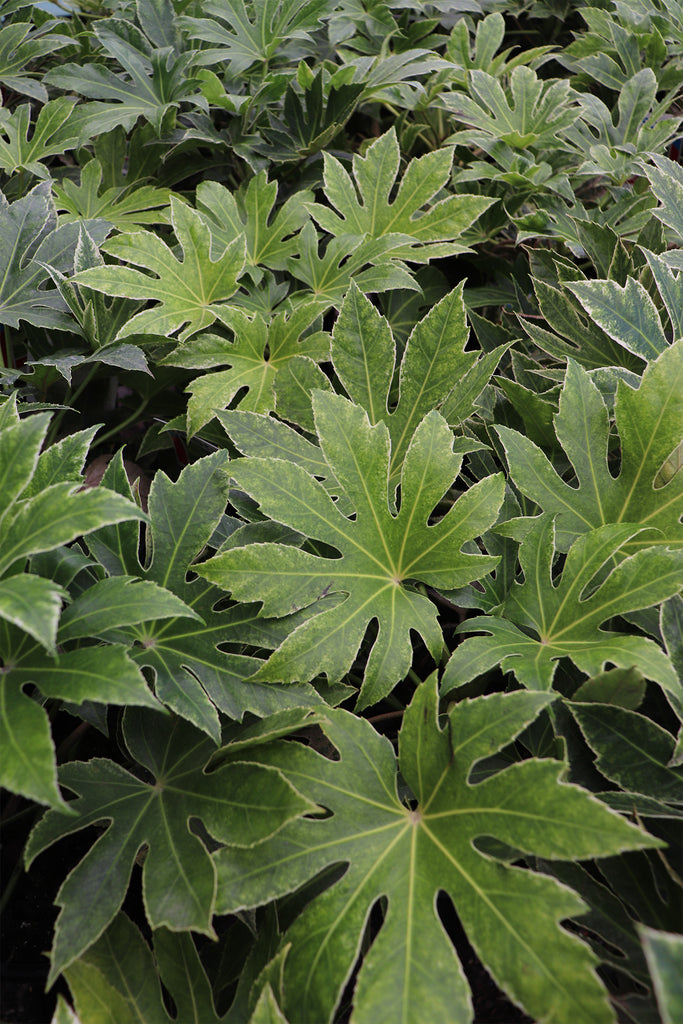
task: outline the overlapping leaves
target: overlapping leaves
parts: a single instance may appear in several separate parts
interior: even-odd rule
[[[618,383],[615,404],[615,420],[621,444],[617,476],[611,472],[609,415],[604,401],[588,374],[576,363],[569,361],[558,413],[555,417],[555,432],[574,469],[576,480],[565,481],[542,451],[527,438],[505,426],[496,427],[504,443],[513,480],[521,490],[539,504],[543,511],[558,515],[558,547],[565,551],[572,539],[604,524],[639,523],[644,529],[627,544],[625,552],[657,544],[678,549],[683,542],[683,474],[677,472],[665,482],[659,472],[683,439],[683,342],[677,342],[648,364],[637,391],[622,380]]]
[[[519,558],[525,581],[515,582],[496,615],[470,619],[459,629],[469,632],[484,631],[490,635],[468,639],[456,649],[444,673],[442,684],[444,693],[499,664],[503,671],[513,671],[521,683],[532,689],[550,690],[559,658],[569,657],[579,669],[593,677],[609,662],[624,668],[635,667],[680,698],[682,690],[671,662],[653,639],[600,628],[611,617],[655,605],[679,591],[683,572],[683,551],[658,546],[642,548],[619,563],[604,580],[604,572],[615,561],[641,527],[637,525],[604,526],[583,535],[570,548],[559,580],[554,580],[554,523],[547,513],[533,526],[520,547]]]
[[[34,696],[24,692],[25,685],[37,686],[44,696],[80,702],[89,700],[148,705],[156,703],[142,675],[120,647],[57,652],[56,641],[62,603],[70,598],[67,589],[54,578],[15,571],[28,559],[53,550],[104,525],[144,517],[136,505],[105,489],[79,493],[83,481],[80,474],[94,430],[73,435],[40,454],[51,417],[44,412],[20,421],[13,401],[3,405],[0,426],[0,466],[0,575],[4,576],[0,593],[0,704],[0,743],[9,756],[2,757],[2,785],[42,803],[60,806],[61,800],[56,785],[55,758],[48,719]]]
[[[256,679],[292,682],[309,680],[323,671],[333,683],[349,671],[370,623],[376,619],[379,629],[365,670],[361,704],[373,704],[407,673],[411,660],[410,630],[419,632],[435,660],[439,656],[443,640],[434,605],[414,588],[412,580],[446,588],[461,585],[489,571],[496,562],[486,556],[461,553],[461,547],[493,524],[504,495],[501,475],[488,477],[467,491],[434,525],[428,525],[435,508],[458,475],[463,458],[453,453],[451,431],[437,411],[427,415],[414,432],[404,459],[401,476],[401,507],[395,516],[390,510],[387,496],[391,450],[390,434],[382,421],[372,426],[363,410],[339,396],[319,391],[312,400],[320,448],[329,470],[353,508],[353,519],[337,508],[322,484],[296,463],[274,458],[247,458],[233,464],[230,475],[259,503],[262,513],[335,550],[333,557],[279,544],[255,544],[221,553],[201,566],[199,574],[230,591],[235,598],[263,601],[263,615],[282,616],[302,608],[313,608],[321,598],[336,595],[339,601],[295,629],[256,675]]]
[[[250,847],[273,833],[294,816],[313,809],[313,804],[298,794],[276,769],[231,763],[209,774],[204,769],[214,749],[213,743],[183,720],[153,712],[126,713],[123,729],[126,746],[139,766],[139,776],[104,758],[69,763],[60,769],[60,783],[77,795],[71,806],[76,816],[51,811],[36,825],[26,851],[27,864],[61,837],[91,825],[106,822],[107,828],[76,868],[66,877],[56,900],[63,909],[57,921],[50,978],[54,977],[97,939],[121,907],[136,857],[146,848],[142,886],[149,924],[177,931],[191,929],[213,936],[212,918],[216,894],[216,869],[203,842],[190,828],[190,818],[199,818],[213,839]]]
[[[551,859],[578,859],[656,843],[582,791],[561,781],[562,763],[535,759],[515,765],[474,784],[471,773],[476,764],[510,742],[548,703],[547,695],[520,692],[461,702],[449,712],[447,729],[438,725],[435,682],[429,680],[417,691],[401,728],[398,765],[392,746],[362,720],[342,711],[325,714],[320,724],[339,757],[335,761],[299,744],[272,743],[251,754],[258,763],[279,768],[301,793],[329,810],[326,819],[293,821],[260,847],[257,864],[245,852],[229,847],[216,854],[219,911],[235,911],[291,891],[325,868],[344,864],[344,874],[310,904],[283,937],[283,949],[291,944],[284,966],[285,1007],[298,1022],[330,1022],[343,987],[357,960],[361,936],[371,907],[384,896],[388,902],[381,928],[361,965],[354,996],[354,1019],[361,1022],[433,1019],[470,1022],[470,997],[461,967],[436,912],[436,890],[446,890],[472,943],[498,983],[535,1018],[569,1023],[578,1019],[609,1023],[613,1019],[603,989],[593,971],[596,960],[589,948],[559,927],[560,920],[582,913],[585,904],[569,889],[511,863],[523,852]],[[397,767],[415,799],[408,807],[397,798]],[[495,837],[510,853],[492,857],[477,845]]]
[[[149,497],[150,525],[145,544],[151,556],[143,569],[137,560],[137,524],[102,529],[88,539],[89,546],[113,576],[130,574],[169,590],[181,600],[190,616],[170,616],[162,621],[150,611],[127,623],[104,620],[92,633],[132,645],[130,656],[137,665],[151,670],[158,699],[218,742],[220,735],[219,710],[240,721],[246,711],[264,716],[281,707],[315,704],[319,699],[310,686],[284,688],[244,682],[262,663],[244,649],[276,648],[293,624],[287,621],[275,622],[258,617],[258,606],[250,603],[217,610],[222,593],[202,579],[187,580],[187,571],[208,544],[224,513],[228,483],[225,452],[218,452],[187,467],[174,484],[162,472],[156,475]],[[104,480],[125,493],[131,493],[122,466],[112,465]]]
[[[168,245],[151,232],[137,232],[118,236],[103,247],[105,252],[147,270],[152,274],[119,265],[97,267],[80,273],[74,280],[109,295],[133,299],[155,300],[159,305],[136,314],[117,334],[118,340],[134,334],[168,335],[180,330],[179,339],[184,339],[211,325],[216,320],[217,310],[237,291],[237,280],[242,272],[245,259],[245,239],[239,235],[217,259],[211,257],[211,233],[197,212],[175,197],[171,197],[171,221],[183,253],[183,259],[179,260]]]

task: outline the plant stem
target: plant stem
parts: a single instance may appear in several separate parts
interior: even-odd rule
[[[97,438],[97,444],[99,445],[115,436],[132,423],[137,421],[148,404],[149,398],[144,398],[129,416],[108,431],[104,434]]]

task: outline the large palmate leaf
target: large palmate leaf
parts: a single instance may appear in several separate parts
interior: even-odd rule
[[[407,341],[400,368],[398,401],[389,412],[389,404],[396,363],[396,346],[388,323],[353,282],[333,330],[331,356],[335,370],[350,398],[365,409],[371,423],[386,422],[391,440],[390,482],[397,483],[407,448],[418,424],[425,415],[442,404],[454,407],[469,370],[484,368],[483,378],[474,398],[482,391],[502,354],[501,348],[478,361],[476,352],[465,352],[468,330],[461,286],[457,287],[436,304],[414,328]],[[472,410],[468,408],[460,410],[467,416]]]
[[[45,81],[68,92],[74,92],[100,102],[88,104],[86,110],[98,133],[109,131],[121,124],[130,131],[140,116],[149,121],[159,135],[165,113],[185,101],[194,100],[198,93],[198,82],[187,75],[193,61],[192,54],[177,55],[170,47],[154,49],[143,34],[128,22],[115,18],[95,22],[94,31],[104,50],[116,60],[127,74],[117,73],[100,63],[86,64],[66,64],[47,73]]]
[[[263,171],[252,178],[234,194],[217,182],[208,181],[198,184],[196,195],[197,209],[209,226],[216,254],[221,252],[241,234],[246,236],[246,266],[257,283],[263,275],[258,266],[279,270],[285,269],[287,257],[294,255],[298,250],[296,234],[309,218],[305,203],[313,195],[306,190],[299,190],[292,195],[274,212],[278,189],[277,183],[268,181],[267,173]]]
[[[483,137],[501,141],[517,150],[557,145],[556,137],[575,122],[579,114],[578,107],[572,104],[574,97],[567,80],[553,80],[545,82],[529,67],[519,66],[512,71],[508,95],[496,78],[482,70],[472,70],[469,74],[469,96],[459,92],[448,93],[442,101],[458,120],[473,126],[477,131],[459,132],[453,140],[477,143],[479,132]]]
[[[75,100],[65,96],[60,96],[42,106],[33,126],[30,140],[28,134],[31,120],[29,103],[21,106],[11,113],[0,109],[0,133],[7,138],[0,138],[0,167],[10,175],[19,170],[26,171],[40,178],[50,177],[50,169],[42,162],[56,154],[61,154],[77,145],[78,137],[70,132],[68,122]]]
[[[440,149],[410,162],[393,199],[399,169],[400,153],[396,132],[394,127],[369,146],[364,157],[353,157],[353,180],[336,157],[325,152],[324,188],[327,199],[337,212],[320,204],[309,204],[308,209],[320,226],[333,235],[355,234],[377,239],[392,232],[411,236],[411,242],[393,255],[416,262],[426,262],[430,259],[469,251],[468,247],[455,240],[495,201],[486,197],[455,195],[433,202],[450,178],[453,150]]]
[[[74,331],[75,323],[67,313],[64,301],[57,289],[47,290],[41,286],[49,279],[48,265],[61,272],[67,272],[72,268],[74,252],[79,236],[79,227],[75,224],[69,224],[57,229],[56,211],[51,195],[49,182],[43,182],[36,186],[25,196],[10,205],[0,193],[0,236],[4,240],[0,250],[0,322],[17,328],[21,319],[36,326]],[[96,223],[88,225],[97,242],[101,242],[109,229]]]
[[[13,401],[4,405],[0,442],[0,575],[5,576],[0,587],[0,705],[0,743],[6,754],[1,760],[0,781],[4,787],[42,803],[60,806],[61,800],[56,785],[55,758],[48,721],[38,702],[22,690],[28,684],[37,685],[43,696],[80,702],[84,700],[151,705],[156,704],[139,669],[126,657],[123,648],[90,648],[74,652],[57,652],[56,639],[62,602],[69,596],[58,580],[18,571],[29,557],[55,549],[107,523],[144,518],[144,514],[128,500],[105,489],[78,493],[83,482],[80,472],[95,429],[76,434],[40,454],[51,416],[42,412],[20,421]]]
[[[510,863],[526,852],[557,860],[581,859],[656,843],[577,787],[561,782],[563,763],[531,759],[473,784],[471,768],[508,743],[547,705],[548,696],[521,692],[463,701],[451,709],[445,730],[438,726],[435,681],[420,686],[405,716],[400,735],[398,764],[391,744],[364,721],[342,711],[326,714],[320,724],[339,756],[335,761],[299,744],[276,742],[252,753],[260,764],[278,766],[300,792],[328,810],[326,819],[293,822],[258,848],[258,861],[231,847],[215,854],[219,880],[218,911],[223,912],[253,906],[293,890],[332,864],[347,866],[341,878],[311,902],[282,938],[284,948],[291,944],[284,966],[285,1007],[300,1024],[328,1022],[357,959],[370,908],[382,898],[389,900],[382,925],[362,963],[355,989],[353,1019],[358,1022],[443,1021],[466,1024],[473,1018],[464,973],[435,910],[438,890],[447,892],[473,946],[496,981],[537,1020],[571,1024],[578,1020],[609,1024],[613,1019],[604,990],[593,972],[597,960],[587,946],[558,926],[561,920],[581,913],[585,905],[568,887]],[[414,798],[407,807],[397,796],[397,768]],[[492,838],[505,845],[508,853],[489,855]]]
[[[553,583],[554,523],[547,513],[533,526],[520,547],[519,556],[525,582],[516,582],[496,615],[477,617],[462,624],[460,631],[472,632],[485,631],[490,635],[468,639],[456,649],[443,675],[444,693],[499,664],[504,671],[513,671],[522,684],[533,689],[550,690],[559,658],[569,657],[580,670],[595,677],[608,661],[622,668],[636,667],[646,678],[655,680],[678,697],[683,696],[673,665],[658,645],[648,638],[601,629],[606,619],[651,606],[680,591],[683,580],[683,551],[658,546],[641,549],[618,564],[596,590],[595,579],[627,547],[629,539],[642,527],[637,525],[604,526],[583,535],[570,546],[560,580]]]
[[[199,63],[213,64],[219,61],[227,61],[230,76],[238,76],[257,63],[266,67],[273,62],[277,63],[303,55],[302,43],[310,39],[310,33],[318,29],[331,7],[330,0],[259,0],[259,3],[246,5],[244,0],[208,0],[201,7],[212,19],[183,17],[180,22],[189,32],[191,38],[202,40],[215,45],[198,53]]]
[[[335,596],[334,605],[299,626],[256,674],[255,679],[290,682],[308,680],[323,672],[335,683],[349,670],[372,620],[380,627],[369,657],[360,699],[362,706],[375,703],[406,675],[412,661],[410,630],[418,631],[435,659],[439,657],[443,641],[434,605],[411,586],[412,580],[446,588],[461,585],[487,573],[494,566],[495,559],[461,552],[462,545],[493,524],[504,495],[502,475],[487,477],[463,495],[435,525],[428,525],[431,514],[459,474],[462,458],[452,452],[452,432],[436,410],[426,416],[412,435],[401,471],[401,510],[392,515],[387,495],[391,445],[388,429],[382,421],[372,426],[364,410],[331,392],[317,392],[312,400],[321,453],[353,508],[354,519],[336,507],[321,483],[299,465],[281,458],[246,458],[231,465],[231,475],[259,504],[264,515],[338,551],[339,557],[328,557],[281,544],[253,544],[221,553],[198,567],[199,574],[230,591],[238,599],[263,601],[263,615],[282,616],[299,609],[312,608],[324,597]]]
[[[615,400],[615,418],[621,444],[619,474],[613,477],[608,465],[609,417],[605,403],[588,373],[570,359],[554,430],[574,469],[577,480],[564,481],[543,452],[527,438],[503,425],[496,428],[505,446],[512,478],[518,487],[548,512],[558,514],[558,546],[565,551],[573,538],[603,524],[633,522],[652,529],[633,537],[624,551],[660,544],[672,547],[683,547],[683,473],[677,472],[665,483],[658,474],[683,439],[683,342],[679,341],[648,364],[637,391],[620,379]]]
[[[202,579],[187,580],[188,569],[208,544],[224,513],[228,489],[227,454],[220,451],[187,467],[174,484],[161,471],[156,474],[149,496],[150,531],[146,543],[152,559],[144,569],[137,561],[137,524],[127,524],[102,530],[88,538],[89,547],[113,575],[136,575],[170,590],[194,613],[194,619],[174,616],[162,620],[156,615],[143,615],[128,624],[103,621],[92,634],[133,644],[130,654],[135,663],[152,671],[157,698],[219,742],[220,726],[217,708],[237,720],[247,712],[266,716],[280,707],[308,705],[321,701],[310,686],[282,688],[262,683],[245,683],[262,662],[244,652],[244,646],[271,649],[279,645],[293,624],[259,619],[257,606],[244,604],[218,611],[215,607],[224,595]],[[104,477],[104,483],[129,494],[129,485],[121,463],[112,463]]]
[[[277,376],[292,360],[304,357],[319,362],[329,358],[330,339],[328,334],[318,331],[311,334],[311,329],[319,317],[320,305],[314,301],[299,306],[292,312],[280,311],[269,324],[258,314],[249,315],[237,307],[217,312],[219,321],[231,330],[234,340],[230,341],[215,334],[204,334],[183,344],[162,360],[162,364],[204,369],[226,364],[230,369],[197,377],[188,387],[191,397],[188,403],[187,424],[188,435],[194,434],[220,410],[229,405],[240,390],[245,389],[237,404],[241,409],[261,413],[272,411],[275,407],[275,384]]]
[[[130,754],[143,769],[144,779],[100,757],[87,762],[69,762],[60,769],[60,782],[77,796],[70,806],[78,815],[48,812],[33,831],[26,849],[26,865],[60,838],[96,823],[106,823],[106,831],[64,881],[56,900],[62,908],[57,921],[51,959],[51,981],[98,938],[121,907],[135,859],[144,848],[143,889],[146,914],[152,928],[164,926],[175,931],[191,929],[213,936],[212,918],[216,893],[216,870],[203,842],[189,827],[190,818],[199,818],[212,839],[249,847],[269,836],[293,817],[312,809],[313,805],[299,795],[277,771],[252,765],[230,764],[208,774],[203,770],[214,749],[212,742],[179,718],[154,712],[125,713],[122,733]]]
[[[146,231],[118,236],[103,246],[104,252],[150,271],[156,277],[122,265],[101,266],[81,272],[74,278],[75,282],[114,296],[158,301],[159,305],[139,313],[118,331],[118,340],[134,334],[170,335],[182,328],[178,337],[183,340],[215,322],[219,306],[224,303],[237,291],[237,279],[243,270],[245,257],[245,236],[238,236],[216,260],[211,258],[211,236],[208,228],[197,212],[173,195],[171,201],[171,221],[183,253],[183,260],[177,259],[170,247],[157,236]]]

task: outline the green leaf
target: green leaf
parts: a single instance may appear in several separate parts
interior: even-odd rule
[[[275,409],[275,384],[278,374],[294,359],[305,356],[318,362],[329,358],[330,337],[322,332],[310,333],[321,312],[316,301],[298,306],[293,312],[280,311],[269,324],[258,314],[250,315],[236,308],[219,311],[218,318],[233,334],[233,341],[211,334],[204,334],[183,344],[162,360],[162,364],[205,369],[226,364],[230,369],[198,377],[188,387],[191,397],[188,403],[188,434],[193,435],[220,410],[229,405],[241,389],[246,389],[237,404],[244,410],[262,413]]]
[[[641,550],[623,560],[604,578],[604,573],[638,530],[639,525],[604,526],[583,535],[571,546],[559,581],[553,581],[554,523],[546,514],[529,531],[518,551],[525,582],[516,582],[500,608],[500,616],[484,616],[465,621],[458,631],[485,631],[489,636],[466,639],[455,651],[444,673],[442,687],[445,694],[499,663],[503,671],[513,671],[522,684],[532,689],[550,690],[558,659],[568,656],[580,670],[593,677],[609,662],[621,668],[636,667],[645,677],[659,682],[665,689],[680,697],[681,688],[670,660],[653,640],[599,628],[609,618],[658,603],[680,590],[683,552],[655,546]]]
[[[648,963],[663,1024],[676,1024],[683,1012],[683,982],[681,978],[681,964],[683,957],[683,936],[656,930],[641,924],[639,929],[646,958]]]
[[[11,792],[18,793],[36,802],[65,809],[57,784],[55,753],[47,717],[37,702],[26,696],[15,685],[8,672],[0,672],[0,741],[4,753],[0,765],[0,784]],[[3,641],[2,662],[6,662],[6,645]],[[6,630],[0,627],[0,636],[5,642]]]
[[[376,239],[391,233],[401,233],[412,239],[393,256],[415,262],[426,262],[431,259],[470,251],[466,245],[456,241],[495,200],[471,195],[453,195],[433,202],[450,178],[453,150],[444,148],[410,161],[394,200],[389,202],[398,178],[400,154],[396,133],[393,127],[368,147],[364,156],[353,155],[353,180],[338,159],[328,153],[324,154],[324,188],[326,197],[337,212],[320,204],[308,204],[308,209],[321,228],[335,236],[350,234]]]
[[[502,425],[496,428],[505,446],[512,478],[517,486],[547,512],[558,514],[558,542],[560,550],[566,550],[572,539],[605,523],[640,523],[644,531],[628,544],[625,551],[658,544],[677,548],[683,545],[683,474],[677,473],[662,486],[656,485],[659,472],[682,439],[683,409],[683,342],[678,342],[648,364],[637,391],[620,379],[615,400],[615,418],[621,444],[620,472],[615,478],[608,467],[609,421],[606,405],[586,371],[570,359],[554,430],[574,469],[577,480],[564,481],[540,449],[523,436]]]
[[[415,799],[408,807],[397,796],[397,761],[390,743],[364,721],[342,711],[327,713],[321,727],[339,755],[335,761],[299,744],[280,742],[263,747],[257,761],[279,767],[299,790],[328,810],[326,819],[293,822],[259,847],[259,863],[230,847],[215,854],[219,877],[218,912],[234,911],[288,893],[330,865],[346,865],[344,875],[311,902],[282,938],[292,946],[285,963],[285,1010],[303,1023],[331,1021],[339,996],[359,956],[360,941],[371,907],[383,897],[389,900],[383,923],[361,965],[354,997],[353,1019],[359,1022],[431,1020],[471,1021],[471,1008],[464,974],[435,909],[438,890],[447,892],[475,950],[497,983],[535,1018],[561,1022],[613,1020],[605,994],[593,971],[597,960],[586,945],[559,927],[560,920],[581,913],[585,905],[571,890],[544,876],[481,853],[476,842],[492,836],[517,850],[559,860],[580,859],[656,843],[574,785],[562,782],[562,763],[532,759],[472,784],[472,766],[509,743],[549,702],[545,695],[520,692],[463,701],[450,710],[446,730],[438,727],[435,680],[420,686],[405,716],[399,743],[400,772]]]
[[[119,265],[97,267],[83,271],[74,277],[74,282],[111,295],[134,299],[152,300],[161,303],[136,315],[118,331],[117,340],[136,334],[171,335],[183,327],[178,337],[182,340],[213,324],[220,308],[237,290],[237,280],[244,267],[244,236],[238,236],[218,259],[211,259],[211,234],[200,215],[173,195],[171,201],[171,222],[182,249],[183,259],[178,260],[168,245],[151,232],[138,232],[119,236],[102,247],[108,254],[152,272],[156,277]]]
[[[175,1019],[186,1024],[218,1024],[220,1019],[215,1011],[209,982],[190,935],[186,933],[174,933],[162,927],[153,933],[154,955],[137,928],[124,913],[118,913],[99,939],[64,971],[82,1021],[96,1021],[100,1024],[168,1024],[172,1019],[162,1001],[160,978],[172,996],[177,1014]]]
[[[287,259],[287,268],[293,277],[307,284],[320,305],[321,312],[332,306],[339,308],[353,279],[362,292],[381,292],[397,289],[420,290],[411,275],[400,261],[393,262],[394,253],[407,239],[402,235],[390,235],[374,240],[359,236],[345,235],[329,239],[322,256],[319,252],[319,239],[314,225],[309,221],[297,237],[299,255]],[[304,290],[302,297],[305,302],[310,298]]]
[[[629,276],[623,289],[616,281],[600,280],[572,283],[566,285],[578,298],[584,308],[595,322],[612,338],[639,357],[648,360],[654,359],[666,349],[668,345],[656,307],[642,284]]]
[[[167,211],[170,195],[169,190],[151,185],[144,185],[136,187],[115,186],[101,190],[103,170],[99,160],[91,159],[81,168],[79,185],[66,177],[60,185],[53,186],[56,206],[60,213],[60,222],[88,219],[100,219],[108,221],[122,233],[146,224],[165,224],[168,220]]]
[[[258,617],[258,607],[249,604],[215,610],[224,594],[201,579],[186,580],[188,570],[205,549],[224,513],[228,491],[227,454],[221,451],[189,465],[174,484],[161,471],[156,474],[149,496],[150,534],[146,540],[153,559],[143,570],[136,560],[137,544],[128,531],[118,536],[111,527],[89,538],[90,550],[104,561],[119,580],[134,574],[145,580],[134,587],[152,587],[169,596],[168,611],[174,600],[178,609],[170,619],[141,615],[127,625],[111,620],[107,637],[134,645],[130,653],[135,663],[152,671],[157,698],[218,742],[220,738],[219,709],[234,719],[242,719],[245,712],[266,716],[280,708],[320,703],[320,699],[310,686],[283,688],[264,683],[245,683],[262,662],[245,652],[245,645],[260,649],[277,647],[292,626],[292,622],[273,622]],[[118,548],[128,556],[118,561],[111,556]],[[118,485],[129,492],[125,472]]]
[[[279,459],[245,459],[232,464],[231,475],[259,504],[263,514],[337,550],[340,556],[331,558],[279,544],[250,545],[220,553],[199,567],[199,574],[230,591],[239,600],[262,600],[264,616],[282,616],[302,608],[312,609],[325,596],[339,595],[333,606],[300,625],[255,675],[256,680],[305,681],[325,671],[330,683],[340,680],[350,667],[373,618],[379,623],[379,634],[370,652],[360,699],[361,707],[375,703],[406,675],[411,662],[410,630],[419,632],[435,660],[440,656],[442,637],[434,605],[408,585],[413,580],[440,587],[454,587],[473,580],[492,568],[495,560],[461,552],[462,545],[492,525],[503,498],[503,478],[499,475],[484,479],[465,493],[433,527],[427,521],[459,472],[462,458],[452,453],[452,433],[436,411],[425,417],[413,434],[402,466],[400,511],[394,516],[388,507],[387,490],[391,448],[388,430],[383,422],[371,426],[365,411],[339,396],[318,391],[312,400],[321,452],[352,505],[356,517],[350,520],[331,500],[322,484],[297,464]]]
[[[4,572],[18,561],[36,553],[46,551],[67,543],[106,524],[137,518],[146,519],[146,514],[129,501],[102,488],[80,491],[74,483],[56,483],[29,499],[18,501],[10,514],[6,514],[0,525],[0,573]]]
[[[655,168],[647,166],[644,169],[653,192],[662,205],[652,212],[665,226],[671,229],[676,244],[680,244],[683,239],[683,173],[679,164],[667,158],[653,154],[649,154]]]
[[[26,574],[11,577],[2,581],[0,592],[0,617],[17,626],[32,637],[50,653],[55,653],[56,633],[63,601],[68,597],[67,592],[60,586],[47,579]]]
[[[43,103],[48,102],[47,91],[38,77],[33,77],[38,71],[33,72],[26,67],[44,55],[51,54],[73,43],[69,36],[38,31],[28,20],[11,23],[5,22],[0,30],[0,82],[8,89],[28,96]]]
[[[43,77],[47,84],[99,101],[79,108],[79,114],[88,114],[90,118],[97,121],[97,134],[106,132],[121,124],[130,132],[140,116],[150,122],[159,136],[165,112],[196,96],[198,82],[187,75],[193,61],[191,54],[175,55],[168,49],[154,49],[140,32],[125,21],[113,17],[93,24],[94,32],[104,50],[117,61],[127,74],[123,76],[100,63],[66,64],[50,71]]]
[[[400,368],[398,401],[389,413],[389,405],[396,358],[396,348],[389,325],[353,282],[343,304],[332,335],[331,357],[338,376],[350,398],[365,409],[371,424],[383,421],[387,425],[392,444],[389,483],[396,484],[413,433],[424,416],[444,403],[453,404],[461,381],[477,363],[477,352],[464,352],[468,334],[461,284],[447,295],[416,325],[407,341]]]
[[[155,620],[176,617],[187,617],[201,621],[201,617],[172,593],[149,580],[143,581],[125,576],[116,576],[96,582],[77,598],[64,612],[61,618],[59,630],[59,643],[77,638],[88,637],[100,637],[113,629],[148,621],[151,607],[154,611]]]
[[[295,192],[273,214],[279,189],[276,181],[269,182],[264,170],[251,178],[235,195],[217,182],[207,181],[199,183],[196,192],[196,207],[212,233],[212,243],[216,251],[222,251],[242,233],[246,239],[246,267],[251,268],[253,277],[256,268],[263,266],[279,271],[285,268],[287,258],[298,252],[296,234],[309,218],[305,203],[313,195],[304,189]],[[261,274],[256,270],[255,281],[260,280]]]
[[[628,792],[643,794],[665,802],[683,803],[683,768],[668,768],[675,746],[675,739],[671,733],[644,716],[623,708],[599,704],[568,703],[570,709],[590,747],[597,754],[596,765],[602,774]]]
[[[77,145],[78,136],[70,136],[67,124],[75,102],[74,98],[59,96],[43,105],[37,117],[29,141],[28,136],[31,109],[29,104],[20,106],[10,114],[0,110],[0,130],[7,138],[0,140],[0,167],[10,175],[19,170],[26,171],[40,178],[50,177],[50,172],[43,162],[52,156],[63,153]]]
[[[70,807],[78,813],[77,818],[50,811],[34,828],[25,851],[27,864],[61,837],[104,821],[106,830],[64,882],[55,901],[61,906],[51,958],[50,982],[98,939],[121,907],[136,857],[144,848],[147,852],[143,868],[143,890],[147,919],[153,928],[165,926],[175,931],[192,929],[211,936],[216,887],[215,868],[202,841],[189,829],[190,818],[199,818],[212,839],[250,847],[272,834],[294,816],[312,809],[310,801],[300,797],[276,770],[235,763],[206,774],[203,769],[214,748],[211,741],[177,718],[143,711],[126,714],[122,731],[131,756],[152,775],[153,782],[143,781],[112,762],[102,758],[65,764],[60,770],[60,783],[77,795]]]
[[[71,269],[79,232],[78,225],[68,224],[56,230],[56,214],[50,191],[50,182],[43,182],[33,188],[27,195],[11,204],[0,193],[0,236],[4,239],[0,256],[0,322],[16,328],[21,320],[37,326],[70,331],[74,330],[76,322],[65,312],[66,306],[58,290],[47,290],[41,287],[49,277],[48,264],[60,272]],[[99,232],[98,242],[103,240],[107,229]]]
[[[300,41],[310,40],[310,33],[319,29],[330,9],[330,0],[262,0],[256,5],[247,7],[244,0],[207,0],[201,7],[212,19],[183,17],[180,24],[189,29],[190,37],[215,44],[212,48],[201,52],[200,61],[209,64],[227,60],[230,77],[239,76],[258,62],[265,68],[274,60],[277,65],[299,50]]]

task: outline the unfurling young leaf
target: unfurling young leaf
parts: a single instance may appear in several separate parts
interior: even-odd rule
[[[360,940],[371,909],[382,897],[389,901],[381,928],[361,962],[354,998],[353,1019],[363,1024],[432,1020],[469,1024],[472,1018],[467,982],[435,908],[437,891],[447,892],[474,948],[498,984],[536,1019],[571,1024],[579,1020],[608,1024],[613,1020],[605,993],[594,972],[597,960],[587,945],[560,927],[561,920],[581,914],[586,904],[569,888],[511,862],[526,853],[552,860],[582,859],[658,843],[577,787],[562,781],[563,763],[531,758],[472,784],[471,768],[512,741],[551,700],[546,694],[519,692],[463,701],[450,710],[446,729],[439,728],[435,680],[418,688],[400,731],[398,765],[392,746],[366,722],[343,711],[327,712],[320,724],[339,757],[335,761],[301,745],[281,741],[263,746],[251,755],[258,763],[279,768],[302,794],[329,810],[326,819],[293,821],[260,846],[258,863],[245,852],[230,846],[216,854],[219,912],[237,911],[292,891],[330,865],[345,865],[343,876],[312,901],[282,938],[283,947],[292,944],[284,964],[285,1011],[301,1024],[330,1022],[345,983],[359,957]],[[407,807],[397,796],[397,767],[415,799]],[[506,845],[510,856],[492,857],[482,846],[493,838]]]
[[[254,544],[220,553],[197,568],[200,575],[230,591],[238,599],[262,600],[264,616],[283,616],[302,608],[312,611],[323,597],[336,597],[333,607],[322,611],[295,629],[256,674],[254,679],[288,682],[309,680],[324,671],[330,683],[338,681],[350,668],[371,621],[378,621],[379,631],[368,660],[360,701],[362,707],[375,703],[406,675],[411,663],[410,630],[419,631],[434,659],[439,660],[443,641],[434,605],[416,589],[413,581],[444,588],[459,587],[491,570],[497,560],[460,551],[464,543],[478,536],[494,522],[503,498],[503,476],[490,476],[469,489],[435,524],[429,525],[430,518],[460,471],[462,458],[452,452],[453,439],[449,427],[436,411],[426,415],[413,434],[402,465],[400,510],[395,516],[387,503],[391,441],[384,421],[371,426],[365,411],[337,395],[318,391],[312,400],[321,453],[353,509],[353,519],[336,507],[322,484],[299,465],[284,459],[248,458],[231,464],[231,476],[259,503],[262,513],[339,552],[335,558],[280,544]]]

